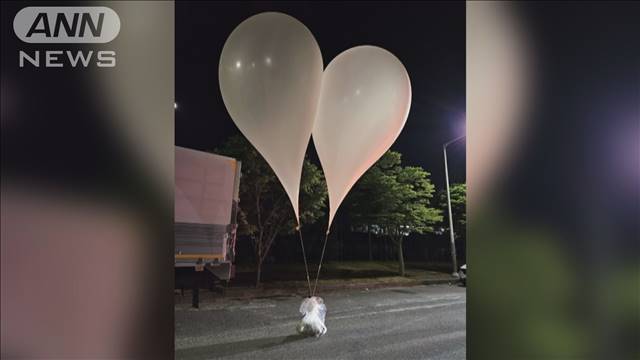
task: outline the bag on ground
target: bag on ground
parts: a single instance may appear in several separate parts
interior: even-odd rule
[[[324,335],[327,331],[325,324],[326,306],[322,298],[314,296],[305,299],[302,303],[299,310],[303,317],[297,328],[297,332],[304,335],[313,335],[317,337]]]

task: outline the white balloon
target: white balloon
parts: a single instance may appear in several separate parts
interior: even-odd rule
[[[411,89],[410,80],[406,70],[400,61],[391,53],[381,48],[372,46],[358,46],[345,51],[332,60],[325,70],[318,112],[313,130],[313,139],[327,182],[330,204],[328,231],[337,209],[349,191],[359,178],[389,149],[400,133],[408,116],[411,100]]]
[[[228,38],[223,48],[219,65],[219,83],[224,103],[231,117],[240,130],[267,161],[282,184],[293,206],[296,217],[299,220],[299,189],[304,158],[311,134],[321,88],[323,65],[320,49],[311,32],[299,20],[281,13],[267,12],[250,17],[235,28]]]

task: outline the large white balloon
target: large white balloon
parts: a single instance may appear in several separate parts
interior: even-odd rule
[[[318,113],[313,130],[313,139],[327,181],[330,203],[329,228],[339,206],[356,181],[388,150],[400,133],[408,116],[411,100],[411,89],[410,80],[406,70],[400,61],[391,53],[381,48],[372,46],[358,46],[345,51],[332,60],[325,71]]]
[[[224,103],[235,124],[271,166],[286,191],[298,218],[299,189],[304,158],[311,134],[322,82],[323,63],[319,47],[311,32],[300,22],[292,17],[281,13],[267,12],[250,17],[235,28],[224,45],[219,64],[219,83]]]

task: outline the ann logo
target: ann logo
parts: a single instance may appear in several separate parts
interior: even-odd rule
[[[18,38],[27,43],[107,43],[113,40],[118,35],[120,28],[120,18],[112,9],[105,7],[26,7],[19,11],[14,18],[14,30]]]
[[[42,34],[47,38],[60,36],[60,31],[64,30],[66,37],[84,37],[86,33],[87,29],[89,29],[93,37],[99,37],[102,31],[105,12],[98,13],[97,24],[88,12],[80,13],[73,13],[71,22],[65,13],[58,13],[56,14],[52,33],[51,24],[47,12],[39,12],[26,35],[27,38],[31,38],[35,34]]]
[[[20,10],[14,18],[13,26],[16,36],[25,43],[55,43],[59,44],[70,43],[78,44],[82,43],[101,44],[107,43],[115,39],[120,30],[120,18],[112,9],[105,7],[27,7]],[[40,49],[18,50],[18,64],[20,68],[29,67],[38,68],[42,67],[51,68],[86,68],[93,65],[99,68],[112,68],[116,66],[116,54],[114,50],[91,47],[78,50],[76,46],[63,49]]]

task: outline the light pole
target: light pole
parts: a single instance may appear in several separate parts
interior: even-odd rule
[[[448,208],[450,231],[450,237],[451,249],[453,265],[453,270],[452,275],[458,278],[458,271],[456,253],[455,240],[455,236],[453,224],[452,209],[451,205],[450,192],[449,178],[448,173],[447,154],[446,150],[447,146],[459,140],[464,138],[465,136],[463,135],[448,142],[443,145],[445,172],[446,184],[447,196]]]

